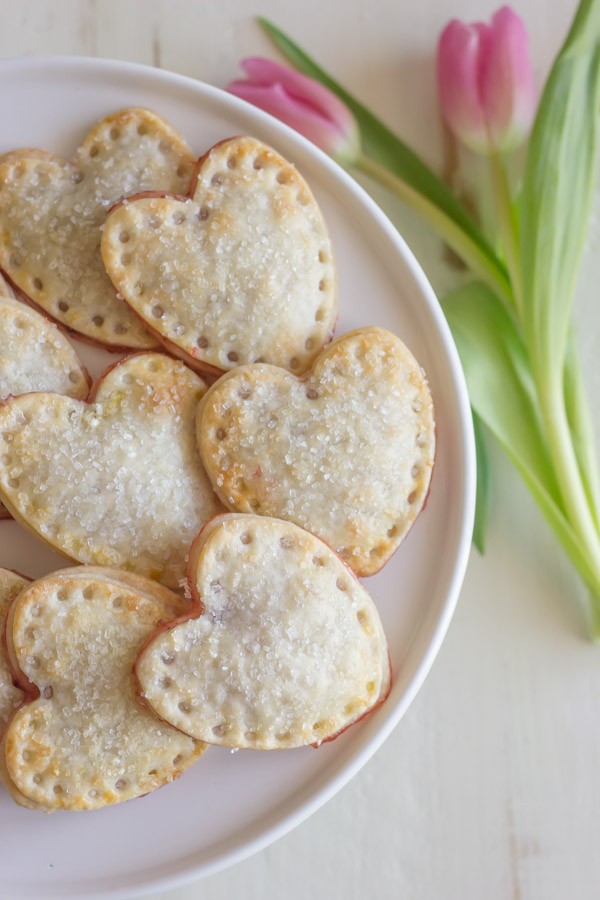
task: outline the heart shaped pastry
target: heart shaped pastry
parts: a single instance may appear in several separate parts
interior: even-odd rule
[[[160,718],[202,741],[240,748],[277,749],[317,743],[330,739],[384,700],[389,690],[390,672],[386,640],[375,606],[352,572],[323,542],[294,525],[279,520],[229,514],[207,524],[192,547],[187,575],[192,595],[192,611],[181,620],[161,626],[141,652],[135,666],[141,696]]]
[[[432,401],[422,369],[398,337],[380,328],[364,328],[340,337],[319,356],[309,377],[301,379],[268,365],[244,366],[218,380],[205,396],[198,413],[197,438],[204,464],[219,496],[230,509],[273,516],[292,521],[321,537],[360,575],[369,575],[381,569],[408,531],[426,500],[434,454],[435,439]]]
[[[0,401],[8,396],[38,390],[50,390],[81,398],[88,394],[90,383],[89,376],[70,344],[55,326],[34,310],[17,301],[6,283],[0,277]],[[0,502],[0,519],[10,517],[6,509]]]
[[[161,354],[140,354],[129,357],[107,370],[93,387],[87,403],[53,393],[32,393],[13,398],[0,408],[0,497],[14,517],[55,549],[74,561],[121,567],[149,576],[175,588],[183,576],[188,548],[202,524],[222,510],[204,471],[195,444],[194,419],[198,401],[206,389],[201,379],[180,362]]]
[[[0,265],[28,297],[59,322],[92,340],[114,348],[149,348],[157,345],[129,309],[118,298],[105,272],[100,255],[101,230],[107,210],[124,196],[148,189],[185,192],[189,186],[194,159],[182,137],[162,118],[149,110],[134,108],[118,112],[101,121],[90,133],[70,162],[41,151],[14,151],[0,159]]]
[[[102,252],[106,269],[119,293],[171,351],[181,356],[193,368],[218,374],[237,365],[262,360],[303,373],[334,331],[337,305],[336,275],[331,244],[323,217],[307,185],[295,168],[270,148],[250,137],[239,137],[216,144],[198,163],[189,198],[152,196],[129,198],[109,213],[102,242]]]
[[[10,610],[6,625],[7,646],[11,665],[27,695],[24,703],[11,718],[0,746],[0,771],[13,798],[23,805],[51,812],[56,809],[78,810],[98,808],[145,794],[178,776],[203,753],[204,746],[161,723],[135,699],[132,665],[142,644],[162,620],[184,613],[186,603],[164,588],[141,577],[115,570],[79,566],[47,575],[22,592]]]
[[[22,690],[14,685],[11,671],[2,641],[0,639],[0,733],[1,735],[9,718],[22,701],[24,695]],[[7,569],[0,567],[0,635],[4,629],[4,618],[11,603],[14,599],[28,584],[28,580]]]

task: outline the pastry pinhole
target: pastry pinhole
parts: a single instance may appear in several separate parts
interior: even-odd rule
[[[252,731],[248,731],[244,733],[244,737],[246,741],[252,743],[256,741],[258,736],[256,732]]]
[[[174,224],[179,225],[183,224],[185,221],[185,215],[181,212],[177,211],[172,214],[172,220]]]
[[[17,488],[19,485],[19,479],[17,478],[12,477],[8,479],[8,483],[9,487],[13,488]]]
[[[41,607],[36,605],[31,610],[31,615],[35,617],[39,617],[41,614]]]
[[[314,345],[314,341],[312,338],[308,338],[305,342],[305,348],[307,351],[311,351],[313,349]]]
[[[407,501],[409,505],[413,505],[415,502],[417,498],[417,491],[413,490],[408,496]]]
[[[6,443],[10,443],[13,439],[13,435],[9,433],[2,433],[2,438]]]
[[[178,177],[182,178],[187,175],[187,170],[186,166],[182,164],[183,165],[179,165],[177,169],[177,173]]]
[[[43,284],[42,280],[38,277],[34,277],[36,278],[33,278],[33,286],[35,290],[41,291],[43,288]]]
[[[71,175],[71,182],[74,184],[79,184],[83,181],[84,177],[83,173],[79,172],[76,172]]]
[[[198,219],[201,221],[206,221],[209,217],[209,212],[208,208],[204,207],[201,207],[198,213]]]
[[[155,768],[152,769],[148,771],[148,773],[149,776],[154,776],[158,774],[158,770]]]
[[[90,148],[89,155],[92,159],[98,156],[100,151],[98,145],[94,145]]]
[[[164,153],[168,153],[171,149],[171,142],[166,139],[162,139],[159,143],[159,148],[160,152]]]
[[[427,442],[427,436],[425,432],[421,432],[417,435],[416,440],[416,445],[421,448],[425,446]]]
[[[327,287],[327,283],[325,279],[321,279],[318,285],[319,291],[323,292],[325,291]]]
[[[94,589],[92,586],[88,586],[83,590],[82,594],[84,599],[89,600],[93,599],[94,595]]]
[[[313,565],[317,567],[322,567],[326,565],[325,561],[323,557],[318,557],[314,556],[312,560]]]
[[[183,760],[183,756],[182,754],[178,754],[173,758],[172,763],[175,766],[179,765]]]
[[[122,791],[126,789],[128,783],[125,779],[121,778],[115,782],[115,787],[118,791]]]
[[[398,527],[395,525],[388,529],[387,534],[388,537],[393,538],[397,536],[398,532]]]
[[[92,789],[88,792],[88,796],[94,799],[94,798],[98,797],[99,793],[100,792],[96,789]]]
[[[347,580],[341,577],[338,577],[336,581],[336,586],[338,590],[342,592],[346,592],[348,588],[348,585]]]
[[[76,384],[79,380],[80,378],[79,374],[75,371],[71,371],[68,376],[69,380],[72,384]]]
[[[206,349],[209,345],[209,343],[208,339],[204,336],[200,336],[197,340],[197,344],[200,349]]]
[[[167,676],[162,676],[164,677],[160,678],[158,683],[160,688],[164,689],[168,689],[172,686],[173,682],[171,678]]]
[[[60,300],[57,305],[60,312],[66,313],[69,309],[69,304],[63,300]]]
[[[119,241],[122,243],[127,243],[130,239],[130,233],[125,230],[124,230],[120,232],[119,237]]]
[[[279,184],[284,185],[288,183],[290,179],[289,171],[282,170],[277,173],[276,179]]]
[[[0,458],[1,462],[5,465],[10,465],[12,462],[12,456],[8,454],[3,454]]]
[[[304,191],[300,191],[297,196],[297,201],[301,206],[305,206],[309,204],[310,200],[308,194]]]
[[[215,437],[218,441],[222,441],[226,436],[226,430],[221,427],[219,427],[215,432]]]
[[[121,379],[122,383],[127,384],[132,384],[134,380],[133,376],[129,373],[124,373]]]
[[[57,600],[63,602],[69,599],[69,593],[67,589],[63,588],[56,593]]]
[[[14,324],[16,329],[20,331],[24,330],[26,327],[26,321],[20,318],[16,320]]]
[[[242,385],[238,391],[238,397],[242,400],[249,399],[252,395],[252,391],[249,385]]]
[[[29,668],[33,669],[37,669],[40,665],[40,661],[38,657],[34,656],[29,656],[26,661]]]
[[[243,545],[247,545],[251,543],[253,539],[251,534],[247,532],[245,532],[240,536],[240,540]]]
[[[300,363],[298,358],[293,356],[290,360],[290,368],[293,370],[299,368]]]
[[[158,364],[155,361],[151,360],[146,364],[146,369],[150,372],[154,373],[158,372],[159,368]]]
[[[315,321],[320,322],[324,320],[326,316],[326,310],[323,308],[319,308],[315,314]]]
[[[43,779],[43,778],[42,774],[36,772],[33,776],[33,782],[38,785],[42,783]]]
[[[121,595],[114,597],[111,604],[114,609],[122,609],[124,606],[124,599]]]
[[[221,723],[212,728],[212,733],[217,737],[222,737],[230,730],[230,726],[226,723]]]
[[[306,395],[307,399],[312,400],[318,399],[319,395],[317,390],[313,387],[309,387],[306,391]]]
[[[147,220],[147,226],[150,228],[155,230],[160,228],[162,224],[162,221],[159,216],[155,215],[150,215]]]
[[[328,262],[329,262],[329,255],[325,250],[321,249],[322,250],[319,250],[318,258],[320,263],[324,264]]]
[[[144,294],[145,288],[143,282],[137,281],[134,286],[134,290],[137,296],[141,296]]]
[[[119,128],[115,127],[113,127],[110,131],[110,139],[115,140],[119,139],[121,133]]]
[[[23,263],[23,259],[17,254],[12,254],[9,261],[12,268],[20,268]]]
[[[253,513],[257,513],[260,511],[261,507],[261,502],[254,498],[249,500],[249,504],[248,504],[250,508]]]
[[[223,183],[223,175],[219,173],[215,173],[212,177],[210,182],[214,185],[219,185]]]
[[[148,128],[146,124],[142,123],[138,125],[137,130],[138,135],[142,136],[147,134],[148,132]]]
[[[276,739],[280,742],[284,743],[288,742],[291,738],[291,733],[288,731],[284,732],[281,732],[277,734],[276,735]]]
[[[238,358],[238,353],[235,351],[229,351],[227,355],[227,359],[232,362],[237,362],[239,357]]]
[[[174,663],[175,659],[175,658],[174,654],[165,653],[161,655],[161,661],[166,665],[170,665]]]
[[[179,710],[185,714],[189,714],[191,711],[191,703],[188,701],[181,701],[178,705]]]
[[[411,476],[416,479],[419,476],[420,472],[420,467],[417,465],[413,465],[412,469],[411,470]]]
[[[51,699],[53,696],[53,690],[52,686],[49,685],[45,685],[41,693],[43,697],[46,699]]]
[[[234,169],[237,167],[238,161],[237,157],[233,154],[229,156],[227,161],[227,165],[229,169]]]
[[[32,760],[34,756],[32,752],[28,750],[24,750],[22,753],[22,759],[24,762],[28,762]]]
[[[262,158],[257,156],[254,160],[253,163],[253,168],[258,171],[264,168],[264,162]]]
[[[156,318],[160,318],[164,315],[164,311],[163,307],[157,304],[152,307],[151,312],[152,316]]]
[[[92,322],[96,327],[101,327],[104,323],[105,321],[104,316],[98,314],[94,316],[93,315]]]
[[[281,537],[279,542],[282,549],[291,549],[294,545],[294,538],[290,535],[285,535]]]
[[[117,323],[116,325],[115,323],[114,330],[113,328],[115,334],[122,335],[126,333],[128,329],[125,325],[121,323]]]

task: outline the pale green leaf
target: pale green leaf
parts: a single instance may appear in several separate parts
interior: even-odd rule
[[[472,414],[475,440],[477,470],[476,491],[476,504],[473,534],[473,541],[480,554],[484,554],[491,509],[491,478],[489,454],[484,433],[484,426],[479,416],[473,410]]]
[[[529,145],[521,198],[520,241],[522,268],[523,327],[533,366],[538,380],[554,378],[562,385],[562,371],[569,327],[571,303],[585,240],[592,199],[598,146],[598,118],[600,87],[600,0],[582,0],[568,37],[552,68],[543,92]]]

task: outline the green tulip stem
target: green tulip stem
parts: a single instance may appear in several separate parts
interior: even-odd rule
[[[431,225],[451,248],[477,276],[510,305],[514,305],[514,301],[511,284],[500,266],[494,266],[480,248],[461,227],[438,207],[404,181],[367,155],[362,152],[353,163],[355,168],[372,178],[395,193],[402,201]]]

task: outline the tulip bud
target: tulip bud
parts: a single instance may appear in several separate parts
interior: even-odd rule
[[[443,116],[456,137],[477,153],[484,155],[495,153],[506,154],[516,149],[526,138],[534,118],[536,105],[536,89],[529,53],[527,32],[520,17],[510,7],[503,7],[493,16],[491,24],[478,23],[467,25],[457,20],[451,21],[442,33],[438,47],[438,88]]]
[[[349,109],[331,92],[313,79],[287,67],[262,58],[247,58],[241,64],[247,75],[247,80],[234,81],[227,86],[228,91],[264,110],[298,131],[345,166],[352,165],[359,155],[360,141],[357,123]]]

